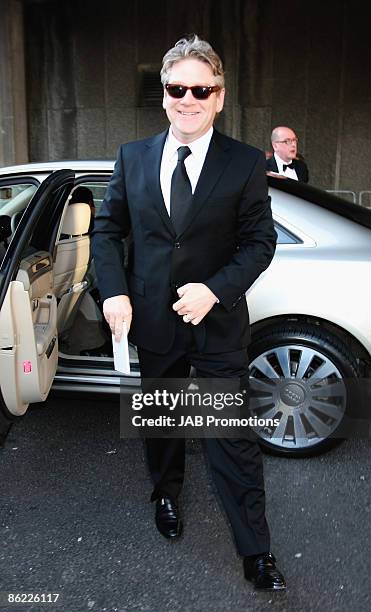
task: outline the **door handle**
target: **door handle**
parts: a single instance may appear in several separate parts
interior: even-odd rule
[[[49,345],[46,350],[46,355],[49,360],[51,354],[52,354],[54,347],[56,343],[56,337],[53,337]]]

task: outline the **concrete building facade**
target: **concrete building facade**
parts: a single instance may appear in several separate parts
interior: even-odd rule
[[[327,189],[371,190],[369,163],[371,156],[371,80],[369,74],[371,43],[369,34],[371,23],[370,3],[358,0],[296,1],[284,4],[276,0],[172,0],[115,0],[65,0],[61,2],[54,0],[0,0],[0,69],[1,85],[0,96],[1,128],[0,163],[76,158],[113,158],[119,143],[153,134],[168,125],[161,106],[161,90],[158,73],[164,51],[185,33],[196,32],[211,42],[225,62],[227,92],[225,109],[218,121],[218,129],[265,150],[270,148],[269,135],[275,125],[290,125],[299,135],[299,148],[309,166],[312,183]]]

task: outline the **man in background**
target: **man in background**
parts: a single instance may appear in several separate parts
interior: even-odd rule
[[[294,131],[288,127],[280,126],[273,129],[271,136],[273,154],[266,162],[266,168],[267,172],[273,172],[291,179],[307,183],[309,179],[309,175],[307,166],[304,161],[298,158],[297,145],[298,147],[298,139]]]

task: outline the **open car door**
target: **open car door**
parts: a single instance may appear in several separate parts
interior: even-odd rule
[[[24,414],[30,403],[44,401],[47,397],[55,375],[58,359],[57,300],[53,292],[53,252],[62,210],[74,183],[74,173],[69,170],[62,170],[54,173],[45,180],[34,195],[15,230],[0,267],[0,407],[7,417],[16,417]]]

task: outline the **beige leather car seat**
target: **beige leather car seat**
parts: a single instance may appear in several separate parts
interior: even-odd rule
[[[61,231],[61,238],[57,245],[54,267],[54,287],[55,295],[59,299],[57,327],[59,335],[66,332],[71,326],[77,311],[78,304],[88,287],[88,282],[84,279],[87,272],[90,260],[90,237],[88,233],[91,217],[90,206],[86,203],[73,203],[68,206],[63,221]]]

